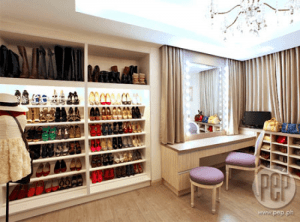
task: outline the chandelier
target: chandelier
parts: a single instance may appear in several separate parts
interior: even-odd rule
[[[233,34],[238,33],[242,35],[246,34],[250,34],[257,37],[261,34],[263,30],[266,31],[269,26],[279,26],[281,21],[287,21],[291,24],[294,22],[295,18],[300,17],[300,15],[295,16],[300,10],[300,0],[291,0],[285,1],[286,3],[284,8],[278,8],[278,2],[277,0],[275,6],[270,5],[264,0],[241,0],[239,4],[232,7],[230,10],[223,12],[218,11],[219,6],[216,0],[211,0],[211,4],[209,6],[209,15],[211,22],[212,26],[218,25],[220,29],[224,36],[224,41],[226,41],[229,33]]]

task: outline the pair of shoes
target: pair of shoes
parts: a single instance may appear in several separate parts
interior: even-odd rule
[[[42,147],[42,152],[41,154],[42,158],[53,157],[54,155],[54,144],[43,144]]]
[[[100,120],[101,116],[100,118],[100,112],[98,108],[97,106],[97,108],[93,109],[95,108],[91,108],[90,111],[90,120],[92,121],[96,120]]]
[[[133,132],[133,128],[130,122],[123,122],[123,133],[132,133]]]
[[[41,155],[41,145],[32,145],[30,146],[29,147],[29,148],[31,152],[33,155],[33,160],[39,159]]]
[[[66,172],[67,168],[66,164],[64,160],[60,160],[62,161],[57,161],[54,168],[54,173],[57,174],[61,172]]]
[[[75,91],[74,93],[70,92],[69,93],[67,101],[67,105],[79,105],[80,103],[80,102],[77,92]]]
[[[103,165],[103,156],[101,155],[96,155],[92,156],[91,164],[92,168],[99,167]]]
[[[121,122],[117,122],[113,123],[113,129],[112,130],[113,134],[123,134],[123,123]]]
[[[37,94],[33,94],[32,97],[31,104],[34,105],[47,105],[48,101],[48,97],[47,96],[43,94],[44,95]]]
[[[104,166],[111,165],[113,164],[114,158],[113,160],[113,156],[110,152],[109,154],[103,154],[103,164]]]
[[[112,168],[110,169],[108,169],[104,170],[104,179],[107,180],[114,179],[114,175],[115,177],[114,173],[114,169]]]
[[[56,91],[57,90],[54,90],[54,92],[52,96],[50,104],[53,105],[65,105],[66,101],[65,99],[65,95],[62,89],[61,91],[59,97]]]
[[[126,176],[131,176],[135,175],[134,166],[132,165],[126,165]]]
[[[143,85],[147,84],[146,75],[143,73],[141,73],[137,74],[139,73],[134,73],[133,76],[133,84],[143,84]]]
[[[141,105],[142,103],[142,97],[137,94],[139,93],[134,93],[133,95],[132,104],[135,105]]]
[[[102,125],[102,131],[101,129],[101,125],[99,124],[93,124],[89,125],[90,127],[90,134],[92,137],[97,136],[101,136],[102,133],[103,135],[103,128],[104,128],[106,127]]]
[[[132,118],[135,119],[140,119],[141,117],[141,113],[139,109],[139,107],[132,107]]]
[[[100,139],[95,139],[97,140],[91,140],[91,148],[90,146],[91,152],[95,152],[95,151],[99,152],[101,149],[102,148]]]
[[[101,117],[102,120],[111,120],[112,118],[111,111],[109,107],[103,107],[101,111],[102,116]]]
[[[133,165],[135,174],[142,173],[143,173],[143,170],[140,164],[140,163],[136,164]]]
[[[67,114],[65,108],[66,107],[59,108],[61,107],[57,107],[55,113],[55,122],[66,122],[67,120]]]
[[[76,175],[72,176],[71,187],[73,188],[78,186],[82,186],[83,184],[83,180],[82,175],[78,174],[80,175]]]
[[[122,96],[122,104],[125,105],[131,105],[131,103],[132,101],[130,96],[129,93],[125,93],[127,94],[123,93]]]
[[[45,189],[45,193],[48,193],[57,191],[59,188],[59,183],[57,179],[53,180],[50,180],[46,182]]]
[[[50,174],[50,165],[51,164],[47,163],[45,165],[42,163],[40,163],[36,172],[36,177],[46,176]]]
[[[26,113],[27,123],[39,123],[40,121],[40,108],[29,108],[28,112]]]
[[[143,145],[142,141],[140,137],[141,136],[133,136],[132,141],[134,147],[144,146]]]
[[[117,137],[119,138],[115,137],[114,137],[112,141],[112,145],[113,149],[118,149],[119,147],[119,149],[123,148],[123,144],[122,137]]]
[[[67,121],[73,122],[71,121],[81,121],[81,117],[78,107],[75,107],[75,112],[71,106],[68,111],[68,114]]]
[[[80,154],[82,150],[81,151],[81,146],[79,142],[80,141],[75,141],[77,142],[70,142],[69,147],[70,147],[68,153],[70,154],[68,155]]]
[[[79,126],[77,125],[76,124],[74,128],[74,126],[70,126],[69,131],[69,138],[81,138],[81,130]]]
[[[59,182],[59,189],[62,190],[67,189],[72,187],[71,183],[71,179],[68,177],[64,178],[61,178]]]
[[[98,171],[93,171],[91,174],[91,179],[93,184],[98,182],[102,182],[103,180],[103,172],[100,170],[96,170]]]
[[[74,170],[80,171],[82,169],[82,165],[80,159],[76,159],[75,161],[74,157],[71,161],[70,168],[71,171],[76,171]]]

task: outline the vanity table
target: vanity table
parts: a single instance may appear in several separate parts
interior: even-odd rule
[[[196,167],[200,166],[201,157],[202,158],[229,152],[251,146],[255,146],[256,136],[254,135],[235,135],[231,136],[220,136],[202,139],[194,140],[179,144],[171,145],[161,145],[162,167],[162,174],[163,184],[173,191],[177,196],[181,196],[190,192],[190,183],[189,174],[190,170]]]

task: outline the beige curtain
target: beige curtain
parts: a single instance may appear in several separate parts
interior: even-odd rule
[[[300,123],[300,47],[291,49],[249,60],[245,62],[246,80],[246,111],[271,111],[273,116],[280,122],[293,123]]]
[[[228,130],[227,134],[231,135],[232,134],[237,134],[239,133],[239,129],[240,120],[242,119],[245,109],[245,77],[244,66],[243,62],[228,59],[228,64],[229,80],[228,97],[229,95],[228,104],[228,110],[229,108],[228,117]]]
[[[166,144],[170,144],[185,142],[184,131],[183,103],[183,97],[182,99],[183,92],[182,85],[183,79],[183,50],[181,49],[169,46],[164,46],[160,48],[161,52],[162,64],[162,76],[161,81],[162,85],[161,110],[161,116],[160,135],[161,143]]]
[[[203,113],[203,115],[208,116],[215,115],[213,114],[218,114],[219,100],[219,69],[214,69],[205,71],[199,73],[199,79],[200,99],[200,109]]]

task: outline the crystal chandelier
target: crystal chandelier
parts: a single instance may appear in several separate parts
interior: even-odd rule
[[[268,26],[280,25],[281,21],[286,21],[288,17],[288,23],[292,24],[295,18],[300,17],[300,15],[295,16],[300,10],[300,0],[287,0],[284,8],[278,8],[278,0],[275,2],[275,6],[270,5],[264,0],[241,0],[240,4],[233,6],[230,10],[223,12],[218,11],[218,4],[216,0],[211,0],[211,4],[209,6],[209,15],[211,22],[212,26],[218,25],[220,29],[224,36],[224,41],[226,41],[229,33],[233,34],[238,33],[242,35],[249,34],[259,37],[263,30],[267,30]]]

